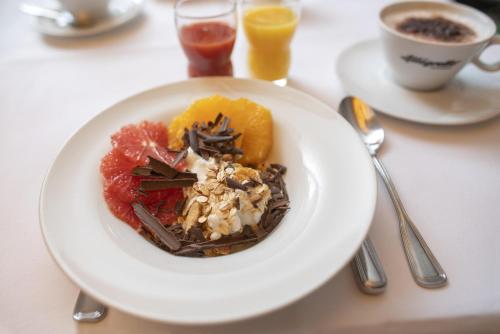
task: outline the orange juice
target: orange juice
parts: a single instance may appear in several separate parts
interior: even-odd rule
[[[248,64],[253,77],[266,80],[278,80],[287,78],[290,63],[290,48],[289,46],[297,25],[298,17],[291,9],[284,6],[261,6],[245,10],[243,17],[243,24],[250,46],[248,57]]]

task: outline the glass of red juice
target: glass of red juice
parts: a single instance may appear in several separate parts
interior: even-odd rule
[[[188,71],[189,77],[212,76],[233,76],[233,68],[231,60],[231,55],[236,37],[237,21],[236,0],[177,0],[175,6],[175,21],[180,43],[189,61]]]

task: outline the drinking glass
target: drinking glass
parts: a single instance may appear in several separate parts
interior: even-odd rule
[[[188,71],[189,77],[208,76],[233,76],[233,68],[231,60],[231,55],[236,37],[237,21],[236,2],[233,0],[178,0],[175,4],[175,22],[180,43],[189,61]]]
[[[286,85],[290,63],[291,54],[290,49],[290,44],[300,17],[300,4],[299,0],[242,0],[242,6],[243,26],[249,43],[248,60],[249,69],[252,77],[272,81],[279,85]]]

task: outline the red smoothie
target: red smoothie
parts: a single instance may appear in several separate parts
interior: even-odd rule
[[[182,27],[180,34],[180,41],[185,53],[189,60],[189,76],[193,77],[204,76],[232,76],[232,64],[230,58],[234,44],[236,35],[235,29],[222,22],[201,22]]]

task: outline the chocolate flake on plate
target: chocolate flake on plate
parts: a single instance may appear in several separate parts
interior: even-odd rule
[[[137,202],[132,204],[135,215],[139,218],[146,229],[155,236],[166,246],[172,251],[176,251],[181,248],[181,244],[175,235],[164,227],[157,218],[152,215],[142,204]]]
[[[186,202],[186,198],[181,199],[183,200],[178,200],[175,205],[175,212],[176,216],[180,216],[182,213],[182,211]]]
[[[241,133],[234,133],[234,129],[229,128],[230,119],[219,113],[214,121],[204,124],[200,127],[198,123],[194,123],[191,129],[184,129],[183,141],[185,152],[189,146],[196,153],[200,155],[205,159],[211,157],[215,157],[226,154],[230,154],[234,156],[243,154],[242,150],[235,147],[235,142],[241,135]],[[186,154],[182,156],[185,158]]]
[[[132,170],[132,174],[136,176],[153,176],[154,174],[154,173],[153,169],[147,166],[137,166]]]
[[[133,170],[146,176],[150,176],[150,178],[140,180],[140,191],[150,191],[167,189],[172,188],[179,188],[191,186],[198,180],[196,174],[187,172],[179,172],[167,164],[162,161],[149,157],[149,162],[147,166],[143,167],[137,167]],[[148,170],[151,170],[150,174],[146,175]],[[155,172],[155,175],[151,174]]]
[[[147,191],[161,190],[175,188],[179,188],[192,186],[196,181],[196,179],[190,178],[178,179],[157,178],[153,179],[149,179],[141,180],[140,185],[140,190]]]
[[[247,191],[247,187],[241,183],[240,182],[228,177],[227,179],[226,177],[226,183],[229,188],[238,189],[245,191]]]
[[[164,176],[168,178],[175,178],[179,172],[167,164],[150,156],[149,157],[149,162],[148,167],[149,167],[155,172]]]
[[[173,167],[177,166],[180,162],[186,158],[188,154],[188,152],[187,148],[178,153],[175,159],[172,164]]]

